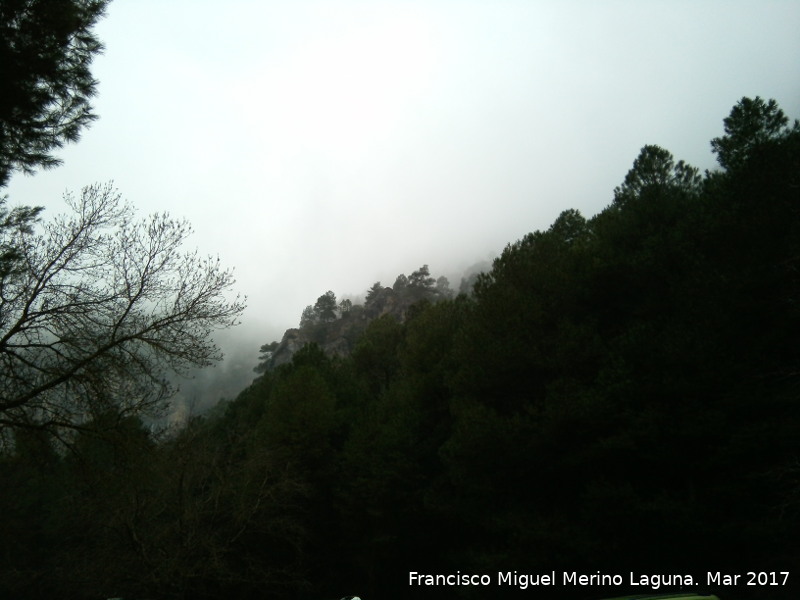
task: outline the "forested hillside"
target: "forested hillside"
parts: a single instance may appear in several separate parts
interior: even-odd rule
[[[327,356],[349,356],[369,324],[378,317],[390,316],[403,323],[409,314],[413,314],[414,306],[419,303],[432,303],[452,298],[454,294],[446,277],[433,278],[427,265],[423,265],[409,276],[402,274],[398,275],[392,287],[385,287],[376,281],[367,292],[364,303],[353,303],[349,298],[337,303],[334,291],[329,291],[319,297],[314,305],[308,305],[302,312],[299,329],[292,328],[286,331],[281,341],[274,341],[261,347],[262,358],[255,371],[260,373],[290,362],[296,352],[308,344],[317,344]],[[461,287],[466,293],[471,291],[470,278],[463,278]]]
[[[409,588],[408,574],[578,571],[588,573],[694,574],[704,588],[706,571],[791,571],[790,587],[733,588],[719,592],[723,598],[793,598],[798,590],[800,478],[800,126],[790,123],[774,102],[743,98],[725,121],[725,135],[712,141],[721,170],[702,174],[657,146],[644,146],[605,210],[590,218],[566,209],[546,231],[536,231],[509,245],[469,295],[422,297],[402,314],[374,314],[337,357],[309,343],[280,365],[271,364],[239,397],[166,437],[154,437],[138,418],[110,411],[76,432],[66,449],[41,429],[20,429],[0,465],[2,512],[0,590],[1,597],[330,598],[351,594],[372,598],[520,596],[520,588]],[[305,329],[354,317],[353,307],[337,303],[304,312]],[[551,587],[543,598],[603,597],[600,589]],[[383,288],[374,286],[364,310],[368,312]],[[436,290],[425,272],[423,289]]]

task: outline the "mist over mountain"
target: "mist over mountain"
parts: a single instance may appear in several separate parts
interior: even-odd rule
[[[173,381],[178,391],[171,401],[166,421],[183,423],[189,418],[203,414],[219,402],[232,400],[256,378],[259,364],[264,360],[259,357],[259,348],[265,345],[265,338],[278,343],[285,337],[287,331],[299,325],[299,321],[290,325],[279,331],[276,327],[264,328],[263,332],[254,328],[238,328],[217,334],[216,340],[224,355],[222,362],[208,368],[194,370],[184,377],[178,377]],[[491,270],[491,261],[483,260],[473,264],[458,274],[443,277],[456,283],[451,290],[453,295],[460,293],[470,295],[478,274]],[[342,300],[346,300],[358,310],[364,306],[367,291],[341,295]],[[414,301],[410,298],[397,307],[396,317],[400,320],[402,312]],[[297,347],[301,347],[306,342],[300,341]],[[434,274],[436,280],[443,275]]]

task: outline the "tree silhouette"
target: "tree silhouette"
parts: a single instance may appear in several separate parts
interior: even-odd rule
[[[0,5],[0,82],[3,92],[0,96],[0,187],[5,186],[14,169],[32,174],[36,167],[52,168],[62,163],[50,152],[78,139],[82,129],[95,119],[89,101],[95,95],[97,83],[89,69],[93,57],[102,51],[102,45],[90,30],[104,12],[108,0],[4,0]]]
[[[712,150],[716,153],[719,164],[726,169],[736,168],[742,165],[756,147],[768,141],[785,137],[792,131],[788,126],[789,120],[773,98],[766,102],[757,95],[754,99],[743,97],[723,121],[726,135],[712,139],[711,144]],[[798,129],[798,121],[794,122],[794,128]]]
[[[77,427],[113,406],[124,414],[154,408],[173,391],[165,379],[166,370],[207,365],[222,356],[209,337],[212,330],[233,325],[245,307],[241,299],[228,300],[225,295],[234,282],[231,271],[221,268],[218,259],[185,252],[180,247],[192,231],[186,222],[174,220],[164,213],[139,222],[111,185],[85,187],[79,198],[65,197],[73,214],[56,218],[37,232],[35,225],[36,212],[28,209],[5,221],[0,229],[0,248],[8,248],[0,276],[0,426],[43,428],[54,432]]]

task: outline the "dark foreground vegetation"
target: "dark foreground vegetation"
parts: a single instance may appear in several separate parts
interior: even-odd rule
[[[347,356],[333,358],[311,343],[284,364],[267,370],[237,398],[168,437],[156,439],[138,418],[110,410],[74,432],[66,449],[44,430],[15,428],[15,444],[0,461],[0,596],[11,598],[331,598],[355,592],[366,598],[518,596],[535,593],[512,587],[409,589],[409,573],[557,572],[691,574],[704,586],[706,572],[790,571],[789,587],[729,588],[721,597],[795,598],[800,564],[800,193],[800,132],[774,103],[755,98],[740,101],[725,122],[726,134],[712,142],[722,170],[702,175],[656,146],[645,146],[607,208],[589,220],[573,210],[564,211],[547,231],[537,231],[510,245],[475,285],[473,294],[417,301],[401,319],[391,314],[372,319]],[[538,597],[602,597],[603,590],[559,587],[536,593]]]

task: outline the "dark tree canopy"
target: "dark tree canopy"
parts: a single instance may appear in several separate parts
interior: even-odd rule
[[[648,145],[642,148],[631,169],[627,174],[622,185],[616,188],[614,192],[614,201],[618,204],[624,203],[633,198],[639,197],[653,190],[679,189],[689,193],[696,193],[699,189],[702,180],[696,168],[692,167],[681,160],[676,164],[670,152],[658,146]]]
[[[0,282],[8,278],[20,274],[24,269],[21,249],[15,246],[12,240],[13,233],[18,231],[27,234],[31,233],[34,225],[38,220],[38,216],[43,209],[39,207],[15,207],[9,210],[6,205],[5,199],[0,198]]]
[[[364,303],[368,305],[376,298],[380,292],[384,289],[379,281],[373,284],[367,292],[366,298]]]
[[[711,140],[712,150],[716,153],[719,164],[726,169],[739,168],[751,154],[755,148],[769,141],[786,137],[792,129],[788,126],[789,120],[773,98],[766,102],[757,96],[753,99],[744,97],[733,108],[730,114],[724,121],[725,135]],[[796,120],[793,127],[799,127]]]
[[[397,276],[392,288],[395,292],[401,292],[406,289],[409,284],[408,278],[405,274],[401,274]]]
[[[428,265],[424,265],[414,272],[408,277],[408,285],[428,292],[434,288],[436,281],[430,274]]]
[[[252,370],[257,373],[263,373],[267,370],[269,361],[275,351],[279,345],[279,341],[274,341],[268,344],[263,344],[260,348],[259,364]]]
[[[102,45],[90,30],[105,11],[108,0],[3,0],[0,4],[0,131],[0,187],[7,184],[11,174],[17,169],[30,174],[38,167],[48,168],[56,166],[62,162],[51,153],[66,143],[76,141],[82,129],[96,118],[89,102],[96,92],[97,83],[90,71],[91,60],[102,51]]]
[[[300,322],[300,328],[305,328],[315,324],[316,320],[316,316],[312,305],[307,305],[302,312]]]
[[[337,301],[335,294],[330,290],[318,298],[314,306],[314,314],[319,322],[328,322],[336,319]]]

